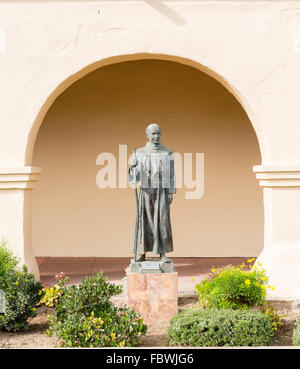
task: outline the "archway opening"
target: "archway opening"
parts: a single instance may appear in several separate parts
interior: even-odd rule
[[[99,168],[96,164],[97,155],[104,152],[112,153],[118,158],[120,145],[128,145],[128,153],[136,146],[143,146],[145,142],[145,128],[149,122],[157,122],[163,129],[162,143],[177,153],[204,153],[205,172],[204,193],[200,199],[188,200],[185,195],[186,189],[179,189],[175,196],[171,214],[174,242],[174,256],[205,257],[226,257],[257,256],[263,248],[263,206],[262,195],[252,171],[252,165],[261,162],[259,146],[253,127],[237,99],[217,81],[201,71],[180,63],[162,60],[139,60],[112,64],[95,70],[68,87],[54,102],[48,111],[39,130],[34,148],[33,165],[42,167],[43,174],[33,193],[33,248],[36,256],[80,256],[117,257],[130,256],[130,242],[134,225],[135,205],[133,192],[131,188],[99,189],[96,184],[96,176]]]

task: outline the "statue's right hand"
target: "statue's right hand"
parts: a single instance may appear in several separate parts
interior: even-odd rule
[[[137,159],[136,158],[132,158],[130,165],[130,169],[131,169],[137,165]]]

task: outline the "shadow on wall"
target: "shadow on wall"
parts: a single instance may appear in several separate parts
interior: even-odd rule
[[[219,82],[194,68],[174,62],[155,60],[139,60],[110,65],[99,69],[85,76],[68,88],[55,101],[46,115],[37,137],[32,165],[43,167],[43,174],[33,194],[33,243],[35,256],[129,256],[130,245],[135,215],[135,203],[132,188],[99,190],[96,185],[96,174],[100,168],[96,166],[96,157],[103,152],[110,152],[118,156],[119,145],[128,144],[128,154],[135,147],[143,146],[146,142],[145,127],[151,122],[157,122],[162,128],[162,143],[178,153],[205,153],[205,195],[199,200],[186,200],[185,189],[178,189],[172,205],[171,213],[174,241],[174,256],[224,256],[233,257],[258,255],[263,245],[263,208],[262,193],[252,172],[252,166],[261,162],[258,142],[253,128],[240,104]]]

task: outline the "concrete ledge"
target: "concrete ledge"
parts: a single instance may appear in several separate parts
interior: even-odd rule
[[[253,170],[256,174],[256,177],[259,181],[259,185],[262,187],[300,187],[300,164],[268,164],[266,165],[261,165],[253,166]]]
[[[39,176],[42,171],[40,167],[34,167],[26,166],[24,167],[0,167],[0,190],[15,189],[34,189],[35,185],[39,178]]]

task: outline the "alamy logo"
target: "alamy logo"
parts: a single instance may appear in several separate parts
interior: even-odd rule
[[[175,188],[182,188],[186,189],[185,194],[185,199],[201,199],[204,193],[204,153],[186,153],[182,154],[178,153],[173,153],[172,157],[172,161],[174,161],[174,169],[175,173],[174,184]],[[128,157],[128,152],[127,145],[119,145],[118,159],[113,153],[106,152],[99,154],[96,159],[96,164],[103,167],[97,171],[96,182],[98,188],[101,189],[112,188],[110,189],[134,187],[133,183],[128,183],[128,168],[132,160],[133,154]],[[142,180],[147,177],[141,170],[142,176]],[[163,173],[168,173],[168,168],[164,168]],[[164,182],[163,186],[168,187],[168,182]],[[153,184],[156,178],[151,178]],[[145,185],[143,181],[143,186]]]

